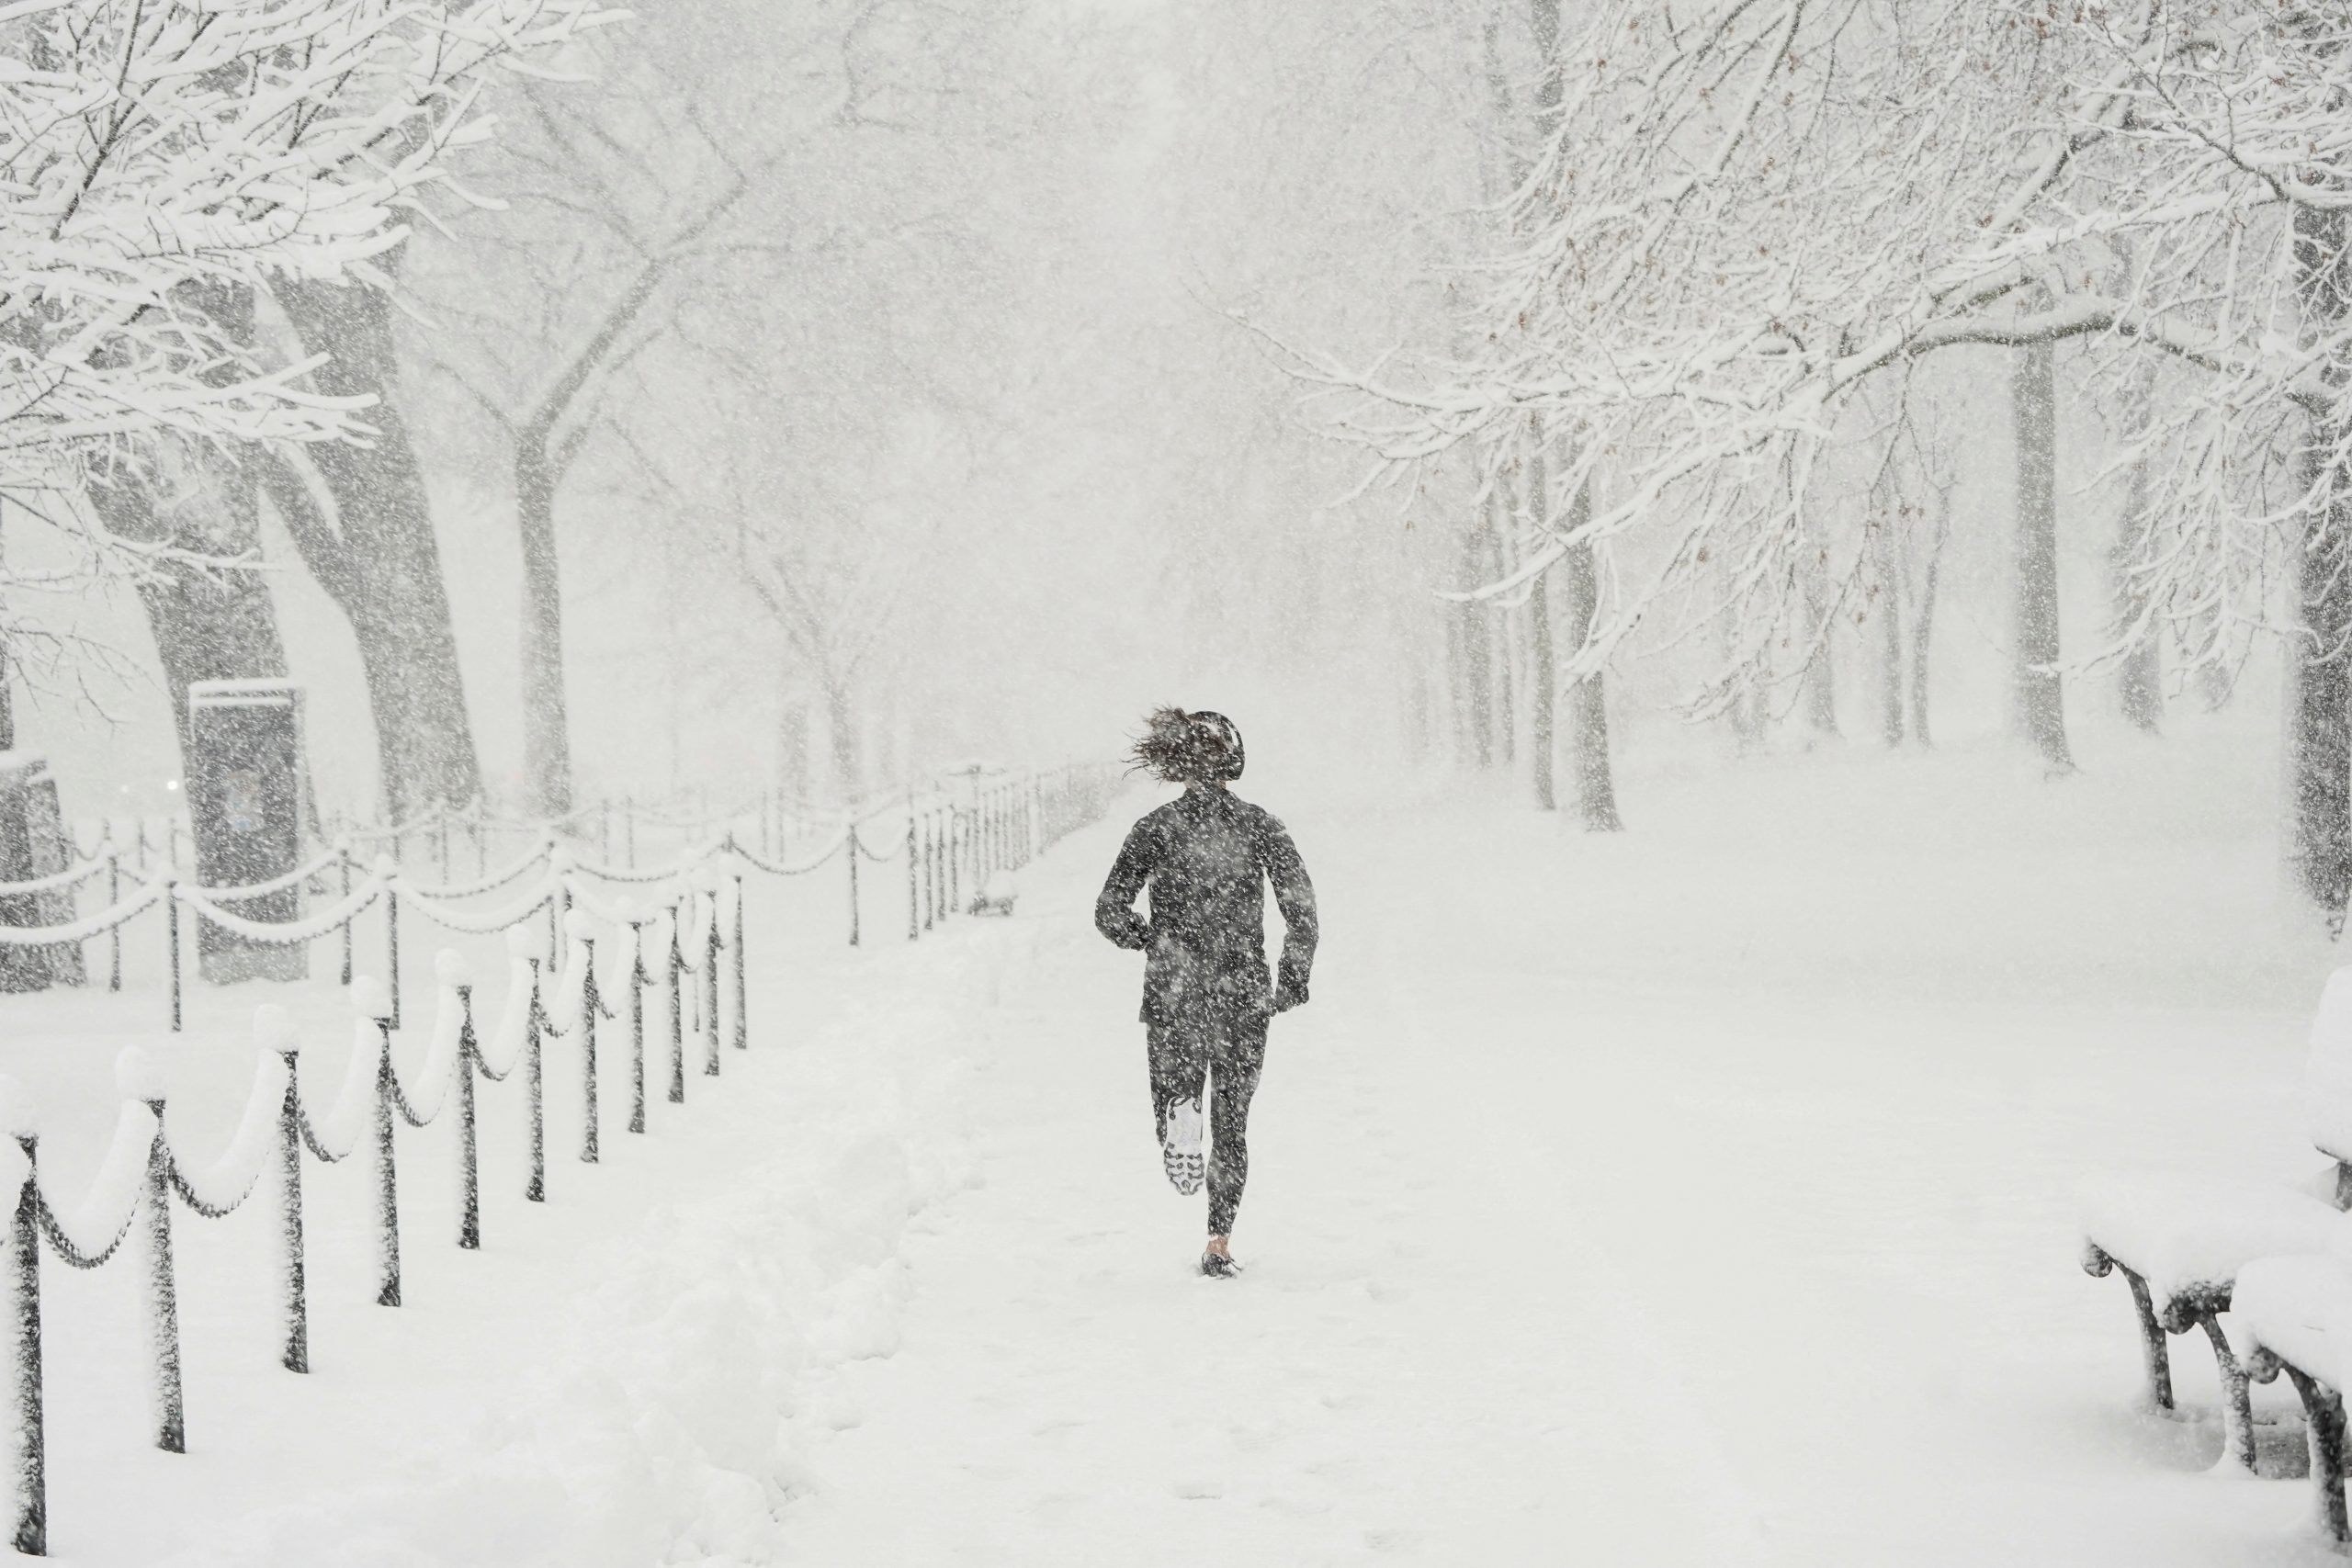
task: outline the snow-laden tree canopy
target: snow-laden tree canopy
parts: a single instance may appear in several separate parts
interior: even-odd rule
[[[109,440],[164,430],[200,438],[313,440],[352,434],[363,418],[360,400],[306,393],[299,380],[311,362],[270,363],[223,302],[280,278],[367,277],[369,261],[402,241],[426,191],[449,184],[445,155],[487,130],[477,103],[488,72],[616,15],[586,0],[19,0],[0,6],[0,450],[6,477],[17,483],[57,479],[64,464]]]
[[[1529,433],[1551,448],[1561,476],[1541,504],[1542,539],[1492,591],[1507,592],[1587,540],[1604,549],[1602,606],[1574,668],[1597,669],[1651,619],[1665,637],[1703,629],[1723,660],[1699,697],[1703,708],[1793,667],[1772,650],[1803,625],[1808,559],[1821,549],[1804,517],[1809,476],[1873,385],[1898,384],[1924,355],[1957,344],[2087,340],[2109,367],[2154,353],[2161,389],[2132,442],[2160,458],[2147,501],[2145,615],[2177,624],[2204,659],[2266,617],[2262,587],[2303,527],[2341,494],[2352,441],[2352,289],[2344,243],[2352,190],[2352,16],[2266,0],[2053,6],[2036,1],[1922,7],[1878,0],[1714,0],[1698,6],[1606,0],[1567,9],[1555,55],[1561,102],[1498,221],[1493,254],[1464,280],[1465,330],[1442,348],[1365,371],[1314,365],[1334,425],[1401,470],[1465,449],[1490,476],[1515,467]],[[1872,553],[1856,550],[1841,593],[1865,587]]]

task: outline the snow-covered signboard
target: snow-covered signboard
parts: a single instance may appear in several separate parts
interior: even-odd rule
[[[304,818],[301,693],[298,684],[277,681],[216,681],[193,683],[189,693],[187,790],[196,846],[198,882],[209,889],[265,886],[269,890],[223,902],[247,921],[286,922],[300,919],[301,890],[298,881],[279,886],[300,864]],[[299,980],[307,975],[304,944],[272,942],[222,927],[198,914],[197,949],[203,976],[217,984],[252,978]]]
[[[21,884],[56,876],[68,869],[74,851],[63,825],[57,786],[44,758],[22,752],[0,750],[0,881]],[[27,991],[83,983],[85,970],[78,945],[0,946],[0,991]],[[0,896],[0,924],[30,927],[71,923],[74,908],[71,887],[53,886]]]

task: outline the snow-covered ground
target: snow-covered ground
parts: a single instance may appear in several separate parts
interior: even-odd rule
[[[636,1141],[607,1128],[605,1166],[577,1167],[557,1107],[553,1201],[533,1213],[514,1196],[514,1100],[488,1091],[492,1202],[479,1257],[447,1245],[446,1145],[403,1135],[410,1305],[368,1306],[363,1179],[313,1169],[317,1373],[299,1380],[273,1368],[261,1230],[183,1219],[191,1455],[145,1450],[130,1275],[51,1269],[53,1540],[74,1562],[355,1564],[1455,1562],[2273,1564],[2324,1561],[2304,1483],[2219,1472],[2210,1362],[2185,1341],[2176,1360],[2188,1419],[2144,1415],[2125,1290],[2080,1274],[2071,1193],[2087,1171],[2150,1164],[2299,1179],[2316,1168],[2296,1103],[2304,1024],[2335,954],[2272,901],[2263,750],[2224,728],[2153,749],[2113,743],[2076,779],[2048,784],[1994,755],[1824,757],[1635,773],[1623,839],[1588,840],[1501,801],[1371,801],[1269,775],[1248,790],[1289,818],[1321,890],[1326,940],[1310,1008],[1278,1021],[1256,1112],[1236,1285],[1194,1277],[1201,1203],[1167,1191],[1150,1142],[1132,960],[1091,933],[1091,895],[1137,795],[1026,873],[1019,914],[850,954],[773,892],[753,920],[782,926],[752,991],[756,1050]],[[36,1046],[13,1021],[1,1066],[42,1078],[59,1123],[103,1113],[106,1043]],[[49,998],[0,1011],[52,1023]]]

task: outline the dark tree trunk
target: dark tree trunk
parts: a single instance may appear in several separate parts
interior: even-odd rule
[[[525,770],[533,811],[559,816],[571,809],[572,784],[564,684],[560,585],[553,507],[558,476],[550,462],[543,434],[529,431],[518,445],[515,464],[518,527],[523,566],[523,595],[520,651],[523,675]]]
[[[1488,683],[1496,701],[1495,726],[1497,764],[1507,769],[1516,767],[1518,739],[1517,674],[1509,610],[1491,600],[1485,606],[1483,647],[1492,670]],[[1489,505],[1485,574],[1488,581],[1499,581],[1510,570],[1510,557],[1504,535],[1504,514],[1498,498]]]
[[[805,696],[790,694],[782,699],[778,723],[778,787],[788,801],[806,802],[811,797],[808,705]]]
[[[231,564],[214,566],[153,557],[136,587],[157,648],[186,778],[188,773],[188,690],[197,682],[230,679],[284,679],[288,669],[259,550],[257,465],[239,463],[212,447],[162,438],[140,454],[143,467],[125,468],[88,491],[89,500],[107,531],[119,537]],[[193,297],[192,304],[209,312],[232,341],[249,341],[254,326],[254,298],[248,289],[220,289]],[[210,840],[220,825],[199,817],[193,823],[200,859],[212,859]]]
[[[1538,574],[1531,585],[1527,609],[1531,626],[1532,689],[1530,694],[1534,794],[1540,810],[1555,809],[1555,761],[1558,700],[1556,654],[1547,572]],[[1563,85],[1557,51],[1561,0],[1531,0],[1531,27],[1539,59],[1534,135],[1548,136],[1562,102]],[[1526,502],[1536,531],[1549,529],[1551,511],[1550,481],[1541,432],[1532,443]],[[1543,534],[1531,530],[1531,544],[1541,546]],[[1590,564],[1589,547],[1585,549],[1588,570]]]
[[[2014,593],[2011,714],[2016,727],[2053,773],[2073,769],[2064,718],[2062,679],[2055,667],[2061,654],[2056,538],[2055,405],[2054,344],[2044,341],[2018,347],[2012,357],[2012,410],[2016,448],[2016,514],[2012,558]]]
[[[1882,739],[1890,749],[1901,746],[1905,735],[1904,609],[1905,597],[1902,558],[1902,527],[1911,520],[1889,461],[1871,499],[1869,520],[1871,547],[1878,591],[1873,601],[1879,618],[1879,716]]]
[[[365,416],[377,429],[368,445],[329,443],[311,446],[305,454],[333,502],[328,517],[299,474],[280,461],[263,464],[263,478],[310,570],[349,620],[362,662],[377,735],[384,808],[398,820],[435,801],[461,804],[481,795],[481,778],[423,470],[399,406],[391,301],[379,288],[309,281],[281,285],[275,296],[308,349],[334,355],[312,378],[320,391],[340,396],[377,393],[380,400]]]
[[[1567,729],[1578,817],[1587,830],[1615,831],[1623,828],[1614,795],[1603,674],[1597,670],[1572,682],[1567,693]],[[1597,619],[1599,596],[1597,565],[1592,546],[1588,541],[1569,547],[1559,564],[1566,642],[1573,649],[1581,651],[1590,638]],[[1590,516],[1589,479],[1578,491],[1567,521],[1570,531],[1583,527]]]
[[[1530,625],[1531,693],[1531,743],[1534,799],[1540,810],[1550,812],[1556,807],[1555,773],[1557,673],[1553,619],[1545,572],[1539,572],[1531,584],[1526,610]],[[1549,474],[1544,454],[1539,443],[1531,448],[1525,496],[1531,539],[1537,539],[1549,522]]]
[[[2352,388],[2352,367],[2339,352],[2322,372],[2335,420],[2315,420],[2305,451],[2312,505],[2304,525],[2297,577],[2301,621],[2301,635],[2290,639],[2286,744],[2289,793],[2285,847],[2297,886],[2332,918],[2340,919],[2352,886],[2352,469],[2343,457],[2343,411]],[[2295,209],[2294,245],[2307,321],[2313,335],[2336,333],[2352,314],[2352,259],[2345,250],[2352,231],[2345,212],[2303,205]]]
[[[1479,771],[1487,771],[1495,764],[1496,753],[1493,717],[1492,669],[1485,605],[1469,601],[1454,606],[1454,633],[1462,658],[1456,695],[1469,757]],[[1464,526],[1460,536],[1461,562],[1457,586],[1464,592],[1476,587],[1484,581],[1483,526]]]
[[[1836,703],[1836,681],[1830,649],[1835,629],[1828,624],[1830,615],[1827,570],[1821,546],[1811,548],[1803,566],[1810,635],[1820,639],[1808,659],[1800,681],[1802,705],[1808,728],[1815,739],[1831,739],[1839,737]]]
[[[1931,746],[1929,684],[1931,637],[1939,579],[1941,552],[1947,538],[1950,524],[1950,497],[1940,493],[1935,503],[1935,523],[1927,543],[1917,597],[1911,613],[1908,684],[1911,736],[1920,747]]]
[[[188,691],[197,682],[234,679],[284,679],[288,671],[272,600],[259,559],[254,471],[206,452],[168,454],[158,461],[189,465],[188,471],[152,482],[125,476],[92,488],[88,497],[109,532],[124,538],[209,557],[240,559],[240,566],[204,566],[167,559],[154,560],[136,588],[156,646],[186,777],[188,772]],[[200,860],[215,859],[210,840],[220,826],[200,815],[192,821]]]
[[[2119,525],[2109,560],[2116,635],[2131,637],[2128,650],[2118,670],[2117,697],[2124,717],[2137,728],[2152,735],[2161,730],[2164,709],[2160,645],[2153,626],[2138,626],[2147,608],[2145,592],[2139,585],[2135,570],[2144,556],[2150,525],[2147,513],[2149,487],[2145,457],[2132,463],[2124,510]]]
[[[857,801],[863,790],[862,766],[856,713],[847,681],[828,676],[824,682],[829,734],[836,785],[844,803]]]

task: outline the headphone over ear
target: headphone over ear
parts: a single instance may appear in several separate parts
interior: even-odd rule
[[[1210,710],[1191,712],[1188,717],[1200,738],[1202,753],[1212,768],[1210,777],[1228,782],[1241,777],[1246,764],[1246,750],[1238,726],[1227,716]]]

